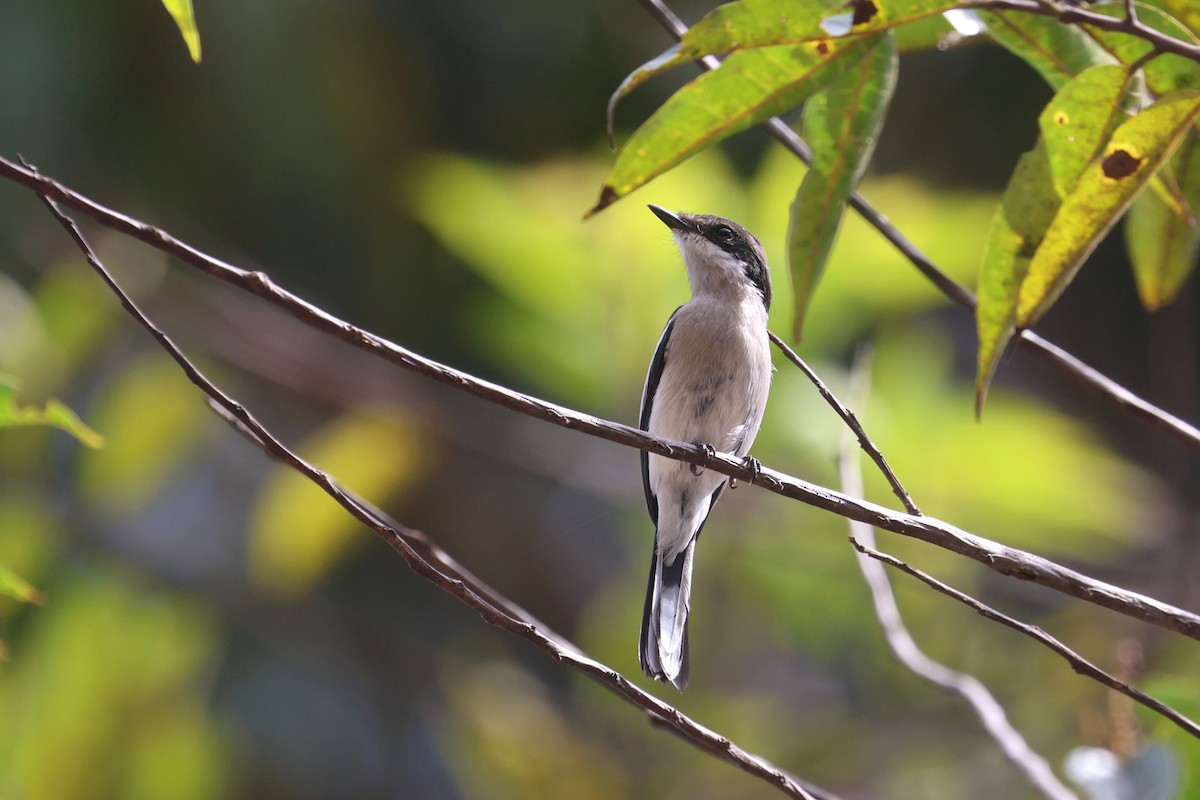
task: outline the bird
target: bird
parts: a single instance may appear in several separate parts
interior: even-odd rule
[[[649,367],[641,401],[639,428],[657,436],[695,443],[710,453],[717,448],[743,458],[756,475],[760,463],[747,455],[763,420],[773,370],[767,324],[771,298],[769,269],[762,245],[745,227],[729,219],[707,214],[676,213],[652,204],[648,207],[672,232],[686,267],[692,297],[672,313],[659,339]],[[727,483],[723,475],[644,451],[639,454],[648,513],[656,528],[639,645],[639,663],[647,676],[685,690],[689,679],[688,617],[696,545],[703,526]]]

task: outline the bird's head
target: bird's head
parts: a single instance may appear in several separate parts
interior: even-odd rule
[[[762,245],[746,228],[731,220],[713,215],[676,213],[655,205],[648,206],[672,231],[683,256],[694,295],[706,294],[737,299],[749,291],[756,292],[768,310],[771,299],[771,286],[768,265]]]

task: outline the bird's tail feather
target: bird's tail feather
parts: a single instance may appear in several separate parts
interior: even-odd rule
[[[687,687],[689,670],[687,620],[689,612],[694,550],[696,542],[694,538],[672,560],[658,551],[657,542],[653,552],[642,625],[640,644],[640,659],[643,670],[648,676],[661,681],[673,683],[681,691]]]

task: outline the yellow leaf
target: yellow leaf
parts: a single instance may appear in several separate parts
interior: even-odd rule
[[[201,62],[201,43],[193,9],[192,0],[162,0],[164,6],[171,15],[179,29],[193,61],[197,63]]]

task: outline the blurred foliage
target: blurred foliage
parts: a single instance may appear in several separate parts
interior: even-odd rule
[[[248,547],[251,571],[256,582],[280,595],[295,596],[309,593],[326,573],[355,547],[366,542],[361,523],[349,515],[344,508],[322,492],[314,492],[312,482],[288,465],[278,464],[263,487],[250,523]],[[362,496],[384,500],[393,492],[402,489],[419,473],[419,447],[414,426],[400,409],[379,407],[352,411],[314,433],[298,448],[298,454]]]
[[[674,739],[598,686],[493,630],[412,575],[315,486],[270,460],[209,412],[200,393],[115,305],[34,198],[0,185],[0,371],[22,381],[22,399],[58,398],[108,442],[93,452],[57,428],[0,428],[0,577],[0,644],[0,798],[586,797],[591,798],[777,797],[776,791]],[[667,41],[635,8],[526,0],[467,12],[455,1],[204,5],[205,65],[184,59],[170,21],[153,2],[118,9],[72,0],[66,4],[0,3],[0,98],[22,114],[0,115],[0,151],[24,153],[51,175],[245,268],[260,268],[320,306],[444,361],[605,417],[633,421],[647,364],[663,323],[689,293],[677,250],[643,201],[741,220],[763,241],[783,288],[789,204],[807,172],[789,153],[752,133],[700,154],[585,223],[581,220],[614,157],[600,149],[605,100],[622,75]],[[296,451],[402,522],[419,526],[469,568],[602,660],[749,750],[845,796],[1007,799],[1029,793],[966,707],[897,666],[883,642],[840,519],[750,488],[726,493],[698,552],[691,689],[681,696],[640,676],[635,645],[651,537],[633,453],[493,409],[336,347],[300,347],[286,323],[254,303],[235,303],[137,243],[88,230],[106,261],[137,300],[200,365]],[[1194,606],[1194,460],[1046,372],[1015,356],[993,391],[985,425],[972,419],[971,325],[877,231],[847,215],[805,322],[804,357],[843,395],[850,352],[864,341],[876,349],[871,398],[859,415],[926,513],[1175,603]],[[1002,181],[1034,134],[1018,110],[1042,107],[1038,75],[997,47],[939,50],[951,28],[939,15],[899,29],[901,77],[888,125],[860,191],[941,268],[964,284],[973,281]],[[933,657],[979,676],[1056,768],[1076,746],[1108,747],[1107,693],[1040,648],[900,576],[894,589],[916,639]],[[1106,248],[1055,311],[1059,334],[1137,390],[1195,409],[1194,334],[1173,315],[1196,291],[1174,265],[1161,274],[1181,299],[1151,325],[1120,300],[1130,293],[1122,255]],[[1140,686],[1198,718],[1193,644],[994,574],[955,555],[883,533],[881,546],[994,605],[1044,627],[1108,668],[1121,638],[1145,646]],[[756,455],[768,465],[832,486],[840,423],[797,371],[781,361]],[[1177,728],[1136,710],[1138,743],[1177,755],[1184,797],[1200,795],[1200,746]],[[623,101],[622,118],[646,118],[657,104],[652,84]],[[938,176],[909,169],[908,141],[937,152]],[[792,318],[791,293],[777,290],[772,325],[784,331]],[[869,498],[895,507],[886,485],[866,466]],[[1181,164],[1175,171],[1182,197],[1194,190]],[[1184,21],[1188,4],[1155,2]],[[710,6],[678,4],[689,20]]]
[[[9,664],[0,668],[0,714],[6,722],[0,731],[0,795],[60,800],[107,797],[152,798],[158,797],[213,798],[224,796],[227,743],[205,710],[211,686],[215,632],[206,612],[192,604],[161,596],[123,571],[100,568],[61,582]]]
[[[205,423],[210,422],[197,390],[183,377],[175,363],[162,351],[149,351],[131,362],[103,388],[96,400],[92,417],[99,428],[107,432],[111,442],[107,448],[80,456],[79,477],[81,491],[96,506],[112,512],[131,511],[143,506],[160,491],[204,434]]]
[[[69,433],[86,446],[94,448],[103,447],[104,441],[102,437],[82,422],[74,412],[62,403],[52,398],[46,401],[45,406],[39,409],[21,404],[18,398],[18,387],[15,381],[0,374],[0,428],[7,427],[38,425],[52,426]]]

